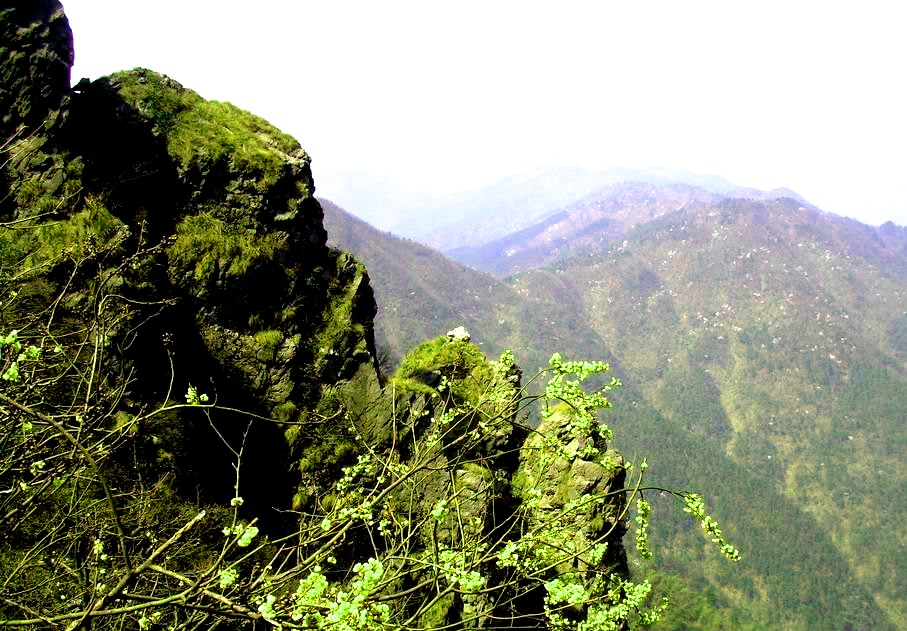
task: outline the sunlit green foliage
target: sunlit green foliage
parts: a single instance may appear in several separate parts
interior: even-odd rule
[[[408,437],[407,459],[397,451],[373,451],[358,435],[346,440],[359,455],[354,464],[344,467],[330,494],[316,499],[313,513],[300,513],[294,547],[284,554],[256,523],[238,516],[246,501],[240,494],[243,445],[228,448],[235,454],[236,492],[227,509],[213,507],[222,542],[211,546],[211,518],[204,509],[180,524],[153,522],[147,510],[123,511],[156,500],[126,475],[117,480],[119,490],[129,489],[123,501],[113,496],[105,480],[116,470],[117,455],[134,448],[147,418],[185,406],[177,403],[127,420],[136,431],[123,431],[95,440],[79,440],[54,419],[12,397],[29,389],[12,390],[0,400],[7,421],[3,433],[41,446],[30,461],[4,471],[2,483],[16,482],[16,492],[35,504],[47,524],[46,549],[60,563],[72,563],[92,573],[88,588],[57,581],[54,587],[64,592],[62,610],[56,607],[54,590],[33,592],[26,611],[45,611],[39,619],[12,618],[21,626],[51,621],[66,622],[91,614],[99,626],[132,618],[144,629],[159,620],[173,598],[203,597],[211,602],[196,610],[191,604],[173,629],[223,608],[224,614],[281,625],[364,631],[388,626],[417,629],[428,620],[449,623],[455,616],[472,625],[507,612],[516,619],[545,621],[547,628],[587,630],[613,628],[632,617],[645,626],[660,619],[667,602],[648,608],[649,581],[633,582],[604,560],[609,545],[619,545],[620,514],[596,527],[593,539],[564,540],[563,532],[581,516],[622,504],[625,489],[570,499],[554,510],[542,504],[545,478],[524,479],[519,506],[486,538],[471,492],[486,493],[501,484],[495,473],[461,457],[474,452],[515,420],[510,416],[520,395],[513,380],[513,357],[509,353],[492,363],[467,342],[443,337],[417,350],[406,365],[411,370],[434,368],[444,373],[430,425],[425,438]],[[570,433],[600,432],[584,415],[609,406],[604,394],[613,384],[588,392],[580,384],[609,368],[602,362],[571,362],[553,356],[545,401],[562,404],[578,419]],[[57,489],[70,493],[74,478],[91,470],[99,482],[86,507],[77,502],[66,509],[50,501]],[[1,560],[14,584],[24,588],[44,576],[16,559],[34,552],[17,544]],[[461,469],[480,480],[446,486],[430,509],[404,501]],[[41,361],[39,348],[21,346],[16,332],[2,337],[4,361]],[[79,534],[52,517],[59,510],[85,511],[89,506],[105,507]],[[206,393],[189,385],[184,405],[208,415],[218,410]],[[486,387],[475,402],[454,395],[457,382],[475,382],[479,363]],[[683,495],[708,533],[726,549],[716,523],[703,513],[699,496]],[[544,442],[541,463],[579,457],[558,442]],[[546,592],[544,610],[526,610],[516,605],[521,595],[540,587]],[[96,532],[86,559],[66,547],[73,537]],[[56,450],[74,447],[86,454],[77,472]],[[134,545],[124,529],[138,523],[147,529]],[[425,594],[406,587],[413,580],[436,586]],[[649,510],[640,510],[636,520],[641,529],[648,527]],[[464,435],[459,416],[479,418]],[[205,562],[194,553],[199,545],[212,547]],[[11,462],[19,450],[2,452],[0,462]],[[630,496],[640,493],[644,465]],[[180,514],[186,515],[192,504],[180,499]],[[353,572],[333,567],[345,558]],[[84,412],[103,422],[102,409]],[[114,602],[141,603],[116,609]],[[265,343],[274,335],[264,332],[259,336]],[[579,562],[585,571],[567,570]],[[417,409],[402,412],[421,418]],[[57,431],[66,441],[52,440]],[[276,554],[264,569],[261,562]],[[473,384],[462,391],[474,395]]]
[[[285,236],[277,232],[259,235],[252,229],[229,224],[207,213],[186,217],[176,228],[176,239],[168,251],[176,272],[188,271],[194,280],[205,286],[218,282],[223,277],[235,277],[244,275],[256,267],[270,262],[287,248]]]
[[[154,134],[166,136],[169,153],[181,169],[197,169],[199,164],[215,164],[222,160],[230,163],[231,170],[257,172],[256,187],[267,191],[283,174],[289,154],[302,153],[298,142],[290,136],[281,132],[262,119],[228,103],[204,100],[197,94],[156,73],[142,69],[112,74],[110,79],[119,85],[120,94],[140,112],[152,121]]]
[[[430,392],[434,391],[427,382],[440,376],[442,369],[456,378],[452,385],[452,392],[458,397],[475,405],[483,400],[493,379],[492,369],[484,355],[475,345],[454,340],[446,336],[441,336],[418,346],[405,356],[393,377],[394,382],[399,387]]]

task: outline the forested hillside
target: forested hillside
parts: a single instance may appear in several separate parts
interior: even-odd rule
[[[376,296],[377,310],[375,321],[376,342],[381,356],[391,365],[396,365],[404,349],[457,326],[466,325],[474,341],[490,354],[496,354],[507,348],[514,350],[526,372],[533,372],[545,366],[551,353],[558,352],[574,356],[585,355],[586,348],[600,349],[602,358],[610,357],[598,334],[584,323],[581,313],[576,311],[576,297],[569,298],[562,304],[539,304],[527,301],[510,285],[492,276],[464,266],[421,244],[379,231],[327,200],[321,200],[329,243],[341,249],[353,252],[368,268]]]
[[[546,285],[567,282],[577,293],[592,325],[620,359],[624,377],[660,415],[658,422],[683,438],[663,447],[662,458],[675,464],[658,470],[666,481],[700,480],[714,491],[733,521],[750,525],[737,530],[755,553],[748,561],[758,578],[748,593],[775,595],[787,610],[812,609],[815,616],[830,608],[857,628],[860,612],[879,611],[900,628],[907,614],[902,568],[907,562],[903,545],[907,472],[902,455],[907,444],[907,359],[902,342],[907,313],[907,264],[899,231],[882,231],[804,208],[794,201],[760,202],[729,200],[713,207],[671,214],[628,235],[627,240],[600,255],[564,261],[549,270],[530,272],[515,282],[537,296]],[[629,428],[647,425],[637,407],[626,411]],[[680,532],[676,533],[678,558],[694,559]]]
[[[625,387],[616,397],[620,425],[634,452],[658,435],[652,462],[655,479],[668,486],[705,486],[715,495],[728,530],[740,538],[749,554],[740,567],[693,569],[701,551],[681,522],[662,521],[658,532],[673,543],[659,559],[667,584],[680,585],[697,617],[674,619],[679,628],[706,628],[723,616],[733,628],[864,629],[903,627],[906,607],[898,568],[904,567],[904,464],[907,362],[907,283],[904,229],[890,224],[878,229],[822,213],[791,199],[757,201],[722,197],[657,210],[612,202],[611,215],[638,218],[609,244],[595,249],[599,226],[577,234],[548,251],[539,248],[542,262],[554,259],[574,242],[583,244],[583,254],[514,276],[507,284],[516,292],[522,313],[544,314],[538,338],[510,339],[518,344],[544,346],[547,334],[568,340],[575,331],[585,355],[609,354]],[[412,259],[398,280],[426,274],[436,288],[446,286],[439,259],[426,251],[424,262]],[[371,233],[367,249],[406,255],[386,234]],[[690,190],[644,186],[653,203]],[[471,276],[462,271],[449,288],[472,293]],[[378,302],[401,298],[379,282],[375,284]],[[417,308],[408,317],[420,320]]]

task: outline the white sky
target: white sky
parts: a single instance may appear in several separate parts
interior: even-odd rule
[[[202,0],[63,0],[75,37],[74,81],[140,65],[166,74],[210,99],[228,100],[263,117],[297,137],[312,156],[318,194],[331,198],[330,184],[346,172],[357,170],[396,181],[402,190],[440,194],[475,188],[539,164],[560,164],[593,168],[644,164],[718,174],[746,187],[790,187],[823,209],[876,224],[889,219],[907,226],[907,5],[892,0],[716,2],[620,0],[571,1],[478,1]]]

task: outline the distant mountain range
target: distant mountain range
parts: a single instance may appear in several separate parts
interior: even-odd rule
[[[684,184],[656,185],[644,182],[623,182],[608,186],[547,216],[536,224],[481,245],[453,248],[446,253],[454,259],[476,268],[501,276],[542,266],[562,258],[598,251],[606,247],[613,239],[620,238],[635,226],[684,208],[717,202],[725,197],[700,188]]]
[[[710,178],[712,186],[708,189],[684,183],[667,182],[662,184],[644,181],[626,181],[609,185],[582,199],[557,210],[537,223],[497,239],[478,245],[449,249],[446,253],[451,257],[475,268],[501,276],[546,265],[560,259],[600,251],[614,239],[621,237],[633,228],[673,212],[716,204],[725,199],[793,199],[806,204],[795,192],[783,189],[766,192],[734,187],[719,178]]]
[[[425,247],[373,229],[325,202],[326,224],[332,242],[352,251],[374,269],[380,334],[390,349],[410,345],[414,336],[430,337],[464,322],[490,352],[512,345],[528,374],[555,350],[573,356],[609,358],[624,384],[612,416],[618,448],[629,456],[648,453],[655,485],[703,489],[730,536],[744,549],[745,561],[732,567],[709,555],[681,519],[674,519],[659,493],[652,494],[661,515],[652,538],[661,543],[658,565],[679,601],[665,629],[907,629],[907,448],[907,229],[890,223],[876,228],[821,212],[789,191],[757,193],[687,182],[629,182],[622,179],[574,200],[538,210],[531,224],[456,251],[458,256],[508,279],[504,281],[452,262]],[[525,223],[500,212],[501,225]]]
[[[418,241],[443,252],[449,252],[478,247],[531,227],[570,207],[608,194],[615,185],[632,182],[658,185],[679,184],[697,188],[712,194],[729,197],[758,199],[788,197],[804,202],[796,193],[787,189],[778,189],[768,192],[737,186],[723,177],[656,167],[614,167],[598,171],[566,166],[543,166],[516,174],[475,190],[439,196],[405,193],[389,179],[356,172],[329,181],[328,187],[338,194],[331,199],[344,207],[356,210],[356,215],[380,228]]]

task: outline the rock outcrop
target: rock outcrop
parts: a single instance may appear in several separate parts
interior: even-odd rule
[[[348,255],[328,248],[307,156],[297,142],[260,119],[227,103],[208,102],[167,77],[140,68],[97,80],[72,94],[60,88],[72,60],[71,36],[59,6],[34,3],[33,10],[8,10],[3,29],[20,33],[4,64],[18,118],[8,120],[0,220],[29,230],[3,230],[0,258],[17,282],[18,301],[8,304],[4,320],[12,321],[57,305],[56,319],[44,325],[44,333],[60,339],[93,323],[103,331],[104,343],[91,361],[104,372],[106,388],[120,392],[118,406],[130,414],[180,397],[192,383],[221,404],[293,424],[317,407],[324,388],[364,370],[376,372],[372,324],[375,306],[365,269]],[[215,500],[232,491],[206,473],[232,457],[199,422],[175,417],[169,427],[151,429],[160,457],[173,464],[176,485]],[[286,495],[293,486],[299,451],[273,424],[247,435],[250,482],[271,479],[274,493]],[[235,421],[214,419],[228,443],[235,444],[242,434]],[[290,502],[266,493],[261,506],[289,507]],[[28,124],[49,116],[58,121],[51,129]]]
[[[52,123],[56,116],[47,122],[48,116],[57,114],[63,101],[70,95],[70,71],[73,61],[73,37],[59,0],[42,0],[10,3],[0,10],[0,95],[0,137],[6,138],[20,126],[32,131],[46,122]]]
[[[590,576],[597,572],[628,574],[626,553],[620,542],[625,532],[624,515],[625,510],[624,495],[626,472],[621,454],[607,449],[607,445],[595,445],[595,439],[590,436],[575,437],[570,427],[571,417],[567,411],[560,410],[544,420],[524,443],[521,452],[520,473],[526,485],[540,492],[539,507],[532,512],[528,520],[535,527],[550,521],[552,515],[560,513],[572,502],[581,502],[573,512],[571,531],[563,536],[564,545],[580,550],[591,550],[597,542],[604,541],[609,544],[605,554],[594,563],[587,563],[579,570]],[[546,460],[541,457],[545,440],[552,437],[565,447],[564,455]],[[587,459],[579,455],[590,444],[604,451],[601,458]],[[611,501],[582,503],[585,498],[591,499],[611,497]]]
[[[301,535],[300,525],[347,500],[342,481],[358,473],[384,483],[372,468],[355,468],[371,458],[400,479],[399,487],[380,495],[382,518],[411,534],[399,542],[356,510],[349,514],[365,523],[359,538],[338,539],[335,563],[354,562],[384,551],[423,563],[393,587],[411,595],[398,604],[399,611],[427,626],[455,625],[496,626],[515,611],[538,622],[543,612],[540,602],[499,600],[500,592],[452,588],[429,607],[411,594],[430,593],[438,563],[431,556],[483,541],[478,553],[489,554],[547,516],[527,514],[513,485],[527,431],[517,423],[521,372],[510,362],[489,362],[461,327],[412,351],[390,382],[378,371],[373,335],[375,305],[366,269],[349,255],[329,248],[307,156],[296,141],[259,118],[227,103],[209,102],[165,76],[143,69],[120,72],[69,91],[72,37],[58,3],[31,1],[0,12],[0,27],[4,35],[0,223],[0,334],[14,325],[37,344],[56,348],[58,358],[45,361],[41,390],[21,390],[25,406],[42,406],[88,435],[120,436],[103,455],[105,475],[117,480],[115,491],[140,502],[127,533],[115,517],[119,545],[154,546],[153,525],[142,521],[162,505],[178,516],[208,506],[230,530],[238,517],[253,517],[272,540]],[[567,495],[614,491],[614,506],[598,506],[578,531],[590,543],[608,533],[616,555],[620,545],[621,466],[608,473],[580,460],[534,471],[536,487],[566,489]],[[512,595],[523,585],[489,558],[481,563],[484,580],[505,580]],[[201,542],[192,554],[216,556],[221,543]],[[267,614],[233,604],[232,611],[267,618]],[[472,580],[445,570],[448,582]],[[298,555],[317,554],[300,541]],[[231,527],[226,506],[236,507]]]

